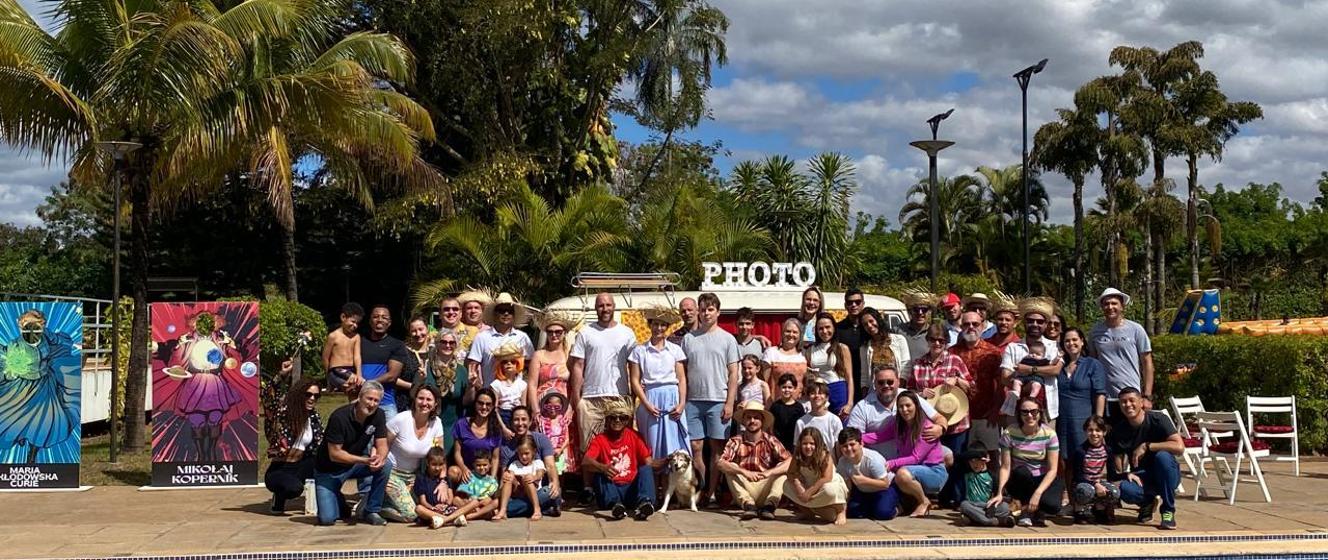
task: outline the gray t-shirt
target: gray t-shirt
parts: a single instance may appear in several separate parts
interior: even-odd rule
[[[764,351],[761,347],[761,343],[759,339],[753,337],[746,342],[738,345],[739,351],[739,358],[743,357],[750,354],[759,357],[763,356]]]
[[[1142,391],[1142,373],[1140,367],[1140,357],[1152,351],[1151,342],[1145,330],[1139,323],[1128,320],[1124,320],[1120,327],[1108,328],[1105,322],[1100,322],[1093,327],[1088,336],[1087,354],[1101,360],[1106,370],[1106,380],[1107,396],[1109,400],[1117,400],[1120,390],[1125,387],[1134,387]]]
[[[872,449],[864,448],[861,461],[855,464],[846,457],[841,456],[836,464],[836,469],[845,482],[852,486],[852,475],[859,474],[877,480],[886,480],[888,471],[886,461],[882,455]]]
[[[690,331],[683,338],[682,348],[687,360],[686,372],[687,382],[687,400],[692,401],[723,402],[728,398],[728,365],[737,363],[741,358],[736,340],[733,335],[721,329],[715,329],[709,332]]]
[[[583,382],[580,396],[584,398],[631,395],[626,365],[628,356],[637,344],[634,332],[627,326],[616,323],[606,328],[594,322],[582,328],[576,337],[569,357],[583,360]]]

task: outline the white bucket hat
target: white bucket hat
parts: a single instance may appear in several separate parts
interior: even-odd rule
[[[1122,301],[1122,307],[1126,307],[1130,304],[1131,300],[1130,296],[1113,287],[1109,287],[1102,292],[1097,299],[1100,306],[1103,300],[1109,297],[1119,297]]]

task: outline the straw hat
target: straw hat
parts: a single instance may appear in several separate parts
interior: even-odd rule
[[[739,421],[745,420],[748,413],[757,413],[761,414],[763,421],[762,430],[768,432],[772,430],[774,422],[774,418],[773,414],[759,403],[754,401],[746,401],[739,412]]]
[[[671,325],[682,321],[682,317],[677,311],[670,307],[661,305],[653,305],[643,308],[641,311],[647,322],[662,322]]]
[[[969,411],[969,400],[966,392],[957,387],[948,385],[943,385],[937,388],[937,395],[927,400],[938,413],[945,417],[948,425],[953,426],[968,417]]]
[[[621,399],[616,399],[609,402],[606,407],[603,416],[606,420],[610,417],[615,416],[625,416],[629,418],[633,417],[632,407],[623,400]]]
[[[1000,313],[1007,312],[1011,313],[1017,319],[1019,316],[1019,309],[1013,298],[1009,295],[997,290],[994,297],[990,300],[988,312],[988,316],[993,317]]]
[[[908,308],[923,306],[930,308],[934,308],[937,300],[937,296],[928,292],[920,290],[908,290],[903,293],[900,298],[904,305]]]
[[[1052,318],[1056,313],[1056,306],[1054,300],[1046,297],[1029,297],[1020,302],[1020,311],[1022,315],[1026,316],[1034,313],[1042,315],[1046,319]]]
[[[526,324],[529,313],[527,309],[522,305],[508,292],[502,292],[488,304],[485,307],[482,318],[482,322],[489,325],[495,325],[495,312],[497,306],[504,305],[512,305],[514,308],[514,325],[521,325]]]
[[[971,305],[981,305],[990,308],[991,304],[990,298],[982,292],[975,292],[964,298],[962,302],[962,307],[967,308]]]
[[[572,314],[559,310],[540,312],[535,320],[540,330],[544,330],[551,326],[557,325],[561,326],[569,332],[582,323],[582,319],[574,317]]]
[[[521,345],[515,342],[505,342],[492,352],[492,356],[495,361],[499,361],[516,358],[517,359],[524,359],[525,352]]]
[[[482,306],[486,307],[494,300],[488,289],[482,288],[469,288],[459,294],[456,298],[461,306],[473,301],[480,302]]]

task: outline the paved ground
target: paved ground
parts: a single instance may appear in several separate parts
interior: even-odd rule
[[[404,525],[316,527],[306,516],[275,517],[264,513],[268,496],[262,489],[141,492],[129,487],[101,487],[82,493],[0,494],[0,557],[9,558],[197,554],[247,552],[426,548],[540,544],[794,541],[832,543],[866,539],[907,542],[930,538],[949,539],[1000,537],[1035,539],[1064,536],[1105,536],[1155,538],[1160,536],[1286,534],[1286,541],[1251,544],[1152,544],[1129,548],[1081,546],[1040,547],[1034,539],[1017,546],[930,547],[914,544],[909,549],[863,548],[691,552],[691,557],[768,558],[907,556],[971,557],[1097,556],[1130,554],[1328,551],[1328,540],[1294,540],[1328,531],[1328,462],[1306,463],[1299,479],[1290,475],[1289,464],[1271,465],[1269,477],[1274,504],[1264,504],[1255,483],[1242,483],[1235,507],[1215,495],[1193,503],[1187,493],[1179,509],[1180,532],[1166,532],[1133,523],[1132,509],[1121,511],[1129,522],[1110,527],[1069,525],[1067,519],[1057,519],[1050,528],[994,529],[957,526],[955,512],[940,511],[928,519],[898,519],[887,522],[852,520],[844,527],[797,523],[782,509],[776,522],[739,521],[729,512],[711,511],[658,514],[647,522],[615,521],[577,510],[539,521],[474,522],[467,528],[432,530]],[[666,557],[667,553],[606,553],[544,554],[540,558],[569,557]]]

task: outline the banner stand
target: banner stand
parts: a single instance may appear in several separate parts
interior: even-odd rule
[[[84,492],[92,489],[94,486],[81,486],[70,488],[30,488],[8,489],[0,489],[0,494],[7,493],[59,493]]]
[[[140,486],[137,490],[141,492],[168,491],[191,490],[236,490],[261,488],[265,488],[265,484],[260,483],[251,485],[228,485],[206,486]]]

